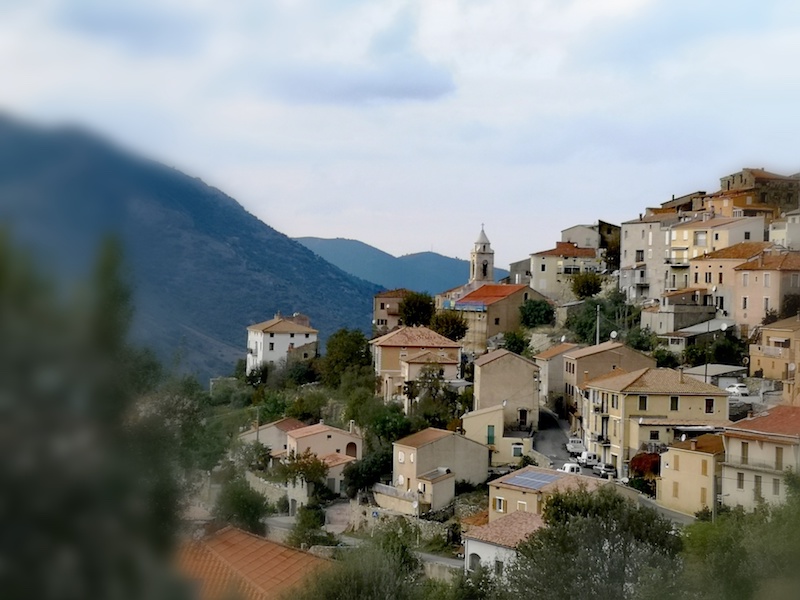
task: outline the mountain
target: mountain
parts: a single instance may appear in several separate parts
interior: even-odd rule
[[[339,268],[359,278],[377,283],[387,289],[404,288],[435,294],[465,284],[469,277],[469,261],[448,257],[432,252],[423,252],[396,257],[360,241],[339,238],[327,239],[312,237],[303,237],[294,239]],[[508,271],[495,268],[495,277],[499,279],[508,276]]]
[[[167,166],[138,157],[76,127],[42,128],[0,116],[0,227],[10,230],[12,239],[29,249],[56,279],[72,281],[88,272],[101,241],[109,233],[121,239],[135,292],[134,339],[153,347],[163,360],[179,360],[181,370],[204,376],[231,373],[236,360],[244,356],[247,325],[272,318],[276,312],[305,312],[323,339],[341,327],[369,330],[375,285],[351,276],[256,218],[223,192]]]

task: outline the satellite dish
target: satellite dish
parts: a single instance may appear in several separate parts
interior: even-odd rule
[[[616,339],[618,335],[618,332],[616,331],[612,331],[610,334],[611,339]]]
[[[418,508],[419,504],[419,502],[415,500],[412,504],[412,508],[416,510]]]
[[[720,329],[723,333],[724,332],[728,329],[728,324],[726,323],[722,323],[720,327]]]
[[[683,442],[685,442],[687,437],[685,433],[681,435],[680,440]]]
[[[790,362],[792,363],[789,363],[788,368],[789,371],[795,371],[796,369],[796,365],[794,362]]]
[[[744,357],[742,361],[743,365],[746,366],[748,365],[750,361],[749,357]]]
[[[565,342],[566,338],[566,336],[564,335],[561,336],[561,341],[562,343]]]
[[[712,287],[712,293],[715,293],[717,290],[717,286],[715,285],[713,286]]]
[[[503,400],[502,405],[504,407],[506,407],[508,402],[507,400]]]

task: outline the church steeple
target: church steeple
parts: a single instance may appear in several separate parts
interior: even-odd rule
[[[471,253],[470,264],[470,282],[476,281],[494,283],[494,252],[491,247],[491,243],[486,235],[482,224],[481,231]]]

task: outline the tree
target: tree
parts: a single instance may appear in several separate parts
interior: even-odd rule
[[[775,309],[767,309],[763,318],[761,322],[762,325],[767,325],[775,322],[779,320],[779,312]]]
[[[335,388],[339,386],[343,374],[350,369],[371,365],[372,359],[368,341],[363,333],[358,330],[349,330],[343,328],[331,335],[326,344],[326,355],[319,360],[319,367],[322,381],[327,387]]]
[[[800,312],[800,294],[788,294],[784,297],[781,309],[781,319],[797,316]]]
[[[586,271],[571,276],[571,289],[574,295],[580,300],[592,297],[599,293],[602,289],[604,278],[600,275],[594,272]]]
[[[266,535],[266,525],[263,520],[270,512],[270,507],[266,498],[251,487],[247,481],[241,476],[236,476],[230,481],[223,485],[213,511],[214,517],[222,521],[258,535]]]
[[[319,389],[312,389],[308,390],[303,390],[287,408],[286,412],[286,416],[292,417],[305,422],[318,422],[322,417],[322,411],[327,406],[329,399],[325,392]]]
[[[387,449],[369,454],[362,459],[348,464],[343,471],[343,479],[347,496],[352,499],[356,497],[359,491],[365,491],[371,488],[375,483],[379,483],[383,476],[392,474],[392,451]]]
[[[631,347],[638,350],[646,352],[653,350],[658,343],[657,336],[648,328],[643,329],[637,326],[630,329],[626,337],[626,343]]]
[[[284,464],[283,477],[284,481],[295,481],[299,478],[316,487],[324,486],[324,482],[328,472],[328,466],[312,452],[308,448],[304,452],[298,455],[290,454],[288,461]]]
[[[504,348],[509,351],[521,355],[528,347],[528,341],[524,334],[518,331],[510,331],[504,333]]]
[[[464,338],[468,330],[468,325],[466,321],[459,312],[452,310],[445,310],[435,313],[430,321],[429,328],[453,341],[458,341]]]
[[[329,546],[336,545],[336,539],[334,535],[322,529],[325,523],[325,514],[323,509],[317,504],[312,503],[298,508],[294,525],[290,531],[286,540],[287,544],[296,547],[310,547],[316,545],[322,545]]]
[[[652,356],[656,361],[656,366],[660,368],[677,368],[680,364],[680,358],[676,353],[670,352],[665,346],[659,346],[652,351]]]
[[[548,302],[544,300],[534,300],[528,299],[520,306],[521,322],[525,327],[532,328],[542,325],[549,325],[553,324],[555,317],[555,311],[552,305]]]
[[[433,318],[435,309],[433,298],[428,293],[412,292],[408,292],[399,305],[399,313],[403,324],[407,326],[428,326]]]

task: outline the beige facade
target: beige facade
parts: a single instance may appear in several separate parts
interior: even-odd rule
[[[724,456],[724,447],[721,435],[707,434],[695,439],[673,443],[665,454],[661,454],[661,469],[656,488],[656,500],[659,505],[682,514],[693,515],[699,511],[713,506],[714,499],[719,492],[719,484]]]
[[[518,464],[522,457],[530,455],[533,437],[527,431],[508,428],[506,421],[515,419],[516,413],[500,404],[477,410],[468,412],[462,416],[462,427],[465,437],[482,444],[486,444],[490,450],[490,460],[491,466]]]
[[[680,427],[721,427],[729,424],[727,393],[717,387],[684,375],[678,370],[649,367],[628,372],[608,373],[589,381],[585,386],[587,397],[584,404],[584,442],[588,450],[598,453],[603,461],[614,465],[621,477],[627,475],[627,466],[630,458],[641,451],[653,451],[655,447],[673,442]]]
[[[571,242],[557,242],[555,248],[532,254],[530,259],[531,287],[545,296],[559,302],[567,302],[575,299],[571,289],[571,275],[587,272],[601,273],[606,267],[598,248],[582,248]]]
[[[776,248],[762,252],[754,259],[735,267],[735,291],[733,317],[742,329],[742,336],[747,335],[750,330],[761,323],[768,311],[780,312],[784,298],[790,294],[800,294],[800,252],[788,252]]]
[[[382,335],[394,329],[402,324],[400,317],[399,308],[400,304],[409,291],[403,287],[395,290],[384,291],[375,295],[373,299],[373,320],[372,322],[374,335]]]
[[[786,498],[785,471],[790,470],[796,474],[800,465],[800,407],[788,406],[777,406],[765,412],[739,421],[724,431],[725,460],[722,470],[721,496],[723,505],[740,506],[752,511],[762,501],[771,504],[783,503]]]
[[[461,350],[461,344],[448,339],[425,327],[408,327],[404,326],[369,342],[371,346],[375,371],[380,381],[380,391],[385,401],[396,400],[402,400],[404,396],[403,388],[405,383],[401,361],[428,351],[432,353],[445,364],[454,361],[460,364]]]
[[[562,342],[534,356],[533,360],[539,368],[540,375],[539,379],[540,401],[547,404],[549,408],[555,410],[557,397],[565,397],[564,360],[564,354],[583,347],[577,344]]]
[[[475,409],[479,410],[488,407],[500,405],[504,406],[504,424],[507,429],[526,431],[532,431],[538,428],[540,394],[539,389],[539,368],[533,361],[504,349],[499,349],[484,355],[475,361],[474,386]]]
[[[671,292],[666,292],[662,295],[661,304],[657,307],[649,308],[642,311],[640,323],[642,329],[647,329],[659,336],[665,336],[696,324],[704,322],[715,316],[716,310],[707,289],[703,288],[687,288]]]
[[[564,371],[565,395],[569,409],[578,411],[578,416],[573,418],[571,425],[574,431],[580,431],[581,427],[579,418],[583,397],[580,387],[583,383],[616,369],[631,371],[647,367],[655,367],[656,360],[619,342],[609,341],[569,352],[564,355]]]
[[[288,454],[301,455],[307,450],[321,458],[322,457],[336,453],[361,459],[363,442],[361,436],[352,431],[348,431],[320,423],[287,432],[287,450]]]
[[[240,434],[239,439],[242,443],[249,443],[258,442],[271,449],[272,456],[281,456],[285,454],[288,448],[287,439],[288,432],[306,427],[305,423],[293,418],[284,418]]]
[[[414,515],[413,498],[423,505],[421,512],[438,509],[446,505],[454,496],[454,481],[463,480],[475,484],[483,483],[487,479],[489,462],[488,447],[450,431],[429,428],[393,442],[393,485],[396,497],[401,501],[394,509]]]

